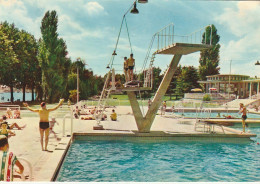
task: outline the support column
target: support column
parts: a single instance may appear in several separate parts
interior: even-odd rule
[[[139,132],[145,133],[149,133],[157,112],[162,102],[163,97],[165,94],[174,74],[177,68],[177,67],[182,55],[180,54],[175,54],[169,66],[167,71],[164,76],[160,85],[153,99],[150,107],[147,112],[147,114],[143,117],[138,103],[134,92],[127,92],[130,102],[134,115],[137,125]]]
[[[127,93],[130,103],[133,113],[134,117],[135,118],[138,129],[138,130],[142,129],[142,123],[144,118],[143,117],[139,104],[136,98],[136,95],[134,91],[127,91]]]
[[[250,82],[249,89],[249,97],[251,100],[252,96],[252,82]]]
[[[257,82],[257,100],[259,97],[259,82]]]

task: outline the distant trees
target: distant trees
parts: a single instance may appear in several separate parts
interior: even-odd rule
[[[30,34],[23,30],[16,28],[14,24],[9,24],[5,22],[0,25],[0,37],[1,43],[0,58],[1,56],[0,63],[0,73],[1,71],[0,83],[9,86],[11,91],[11,102],[13,102],[13,91],[14,87],[18,87],[23,89],[23,100],[25,100],[25,87],[31,84],[34,77],[35,71],[38,65],[36,57],[37,53],[37,43],[33,35]]]
[[[26,88],[30,88],[32,91],[32,100],[34,100],[34,93],[37,92],[37,100],[45,100],[51,103],[55,102],[60,98],[69,98],[69,91],[72,91],[73,95],[72,100],[74,99],[75,93],[75,89],[77,89],[77,68],[79,68],[80,87],[80,98],[85,99],[99,93],[103,86],[103,77],[94,75],[92,70],[88,69],[85,69],[85,61],[79,58],[73,63],[70,58],[67,57],[68,53],[66,44],[63,39],[58,37],[57,26],[58,28],[58,17],[55,11],[47,11],[42,20],[41,28],[42,38],[35,40],[34,36],[23,30],[19,30],[15,25],[4,22],[0,24],[0,84],[9,86],[11,90],[11,100],[13,103],[13,88],[23,88],[23,101],[26,101],[25,96]]]
[[[199,75],[201,80],[206,80],[206,76],[210,75],[219,74],[219,69],[220,71],[219,64],[219,54],[220,44],[218,44],[220,37],[217,33],[217,30],[215,26],[213,24],[212,26],[208,26],[203,34],[202,43],[205,43],[210,44],[211,32],[212,30],[212,42],[213,48],[201,51],[200,55],[199,64],[200,62],[199,71]],[[205,33],[206,35],[206,40],[205,37]]]
[[[199,82],[198,84],[199,77],[198,72],[196,68],[192,66],[188,66],[188,67],[185,66],[181,68],[181,72],[180,74],[177,78],[176,91],[178,94],[183,94],[191,91],[191,89],[200,87]]]

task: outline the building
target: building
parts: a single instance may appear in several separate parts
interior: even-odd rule
[[[211,93],[210,89],[215,89],[217,93],[219,93],[225,95],[231,95],[236,97],[237,98],[251,98],[254,96],[260,96],[259,93],[259,87],[260,79],[254,78],[256,79],[250,78],[251,77],[246,75],[228,74],[217,74],[219,75],[215,75],[207,76],[207,81],[198,81],[199,83],[204,85],[205,93]]]

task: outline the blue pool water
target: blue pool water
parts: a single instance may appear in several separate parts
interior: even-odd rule
[[[203,143],[199,142],[195,143],[165,142],[139,142],[117,141],[76,141],[72,144],[58,177],[57,181],[99,182],[251,182],[260,181],[260,147],[257,143],[260,139],[256,138],[254,142],[241,144],[223,143]],[[260,128],[252,128],[250,131],[260,136]]]
[[[210,118],[226,118],[223,116],[227,116],[230,115],[235,118],[241,118],[242,115],[238,113],[230,112],[229,113],[225,112],[218,113],[216,112],[211,112],[210,114]],[[198,116],[204,118],[209,116],[209,113],[202,113],[196,114],[196,112],[183,112],[185,113],[177,112],[173,113],[180,116],[183,115],[185,116],[183,117],[196,118],[196,116]],[[248,113],[247,116],[249,118],[256,119],[260,119],[260,115],[258,114]],[[170,112],[169,114],[171,114]],[[219,116],[221,117],[218,117]]]

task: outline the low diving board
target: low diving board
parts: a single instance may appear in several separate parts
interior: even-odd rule
[[[195,52],[203,50],[212,48],[212,45],[202,44],[198,44],[180,43],[175,43],[172,45],[170,45],[165,48],[158,50],[154,53],[159,54],[176,55],[174,54],[186,55]]]
[[[118,87],[117,86],[116,91],[120,91],[118,90],[123,91],[141,91],[152,90],[152,88],[150,87]]]

